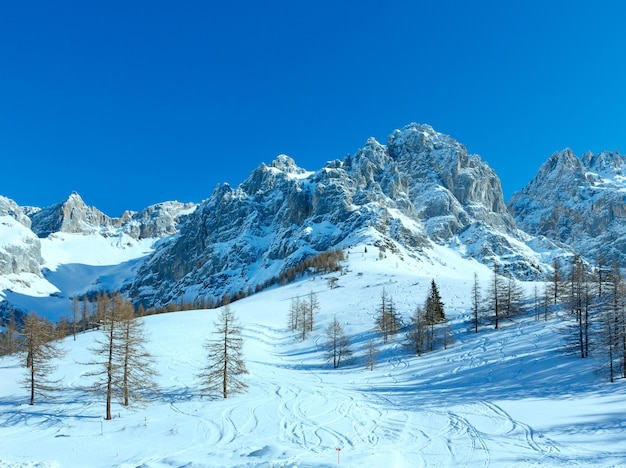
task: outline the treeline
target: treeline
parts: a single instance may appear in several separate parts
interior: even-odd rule
[[[341,262],[346,259],[343,249],[331,249],[311,257],[307,257],[278,275],[256,284],[254,288],[250,286],[230,294],[225,294],[220,297],[200,296],[191,301],[187,301],[183,295],[179,301],[169,303],[164,306],[148,308],[137,313],[141,315],[150,315],[188,310],[203,309],[215,309],[245,298],[277,285],[286,285],[307,274],[325,274],[342,270]]]

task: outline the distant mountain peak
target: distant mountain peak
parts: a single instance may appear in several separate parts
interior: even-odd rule
[[[299,167],[292,158],[284,154],[281,154],[274,159],[270,164],[270,167],[274,168],[286,173],[291,174],[301,174],[307,171]]]
[[[543,235],[556,241],[570,245],[582,256],[592,262],[596,261],[599,253],[608,259],[616,258],[621,265],[626,265],[626,207],[624,195],[626,191],[626,180],[624,176],[625,158],[617,152],[585,153],[580,159],[568,148],[552,155],[540,168],[533,180],[525,187],[513,195],[509,203],[509,209],[520,227],[533,235]]]

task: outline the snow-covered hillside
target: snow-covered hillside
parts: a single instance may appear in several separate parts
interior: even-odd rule
[[[104,421],[104,398],[80,390],[89,382],[84,365],[98,332],[91,331],[63,343],[68,352],[56,371],[64,386],[56,401],[43,400],[30,407],[26,393],[16,382],[24,374],[23,362],[13,357],[0,357],[0,468],[51,467],[328,467],[337,465],[339,447],[342,467],[622,466],[626,457],[626,427],[623,416],[626,388],[623,381],[611,385],[596,370],[600,355],[585,360],[563,353],[562,321],[555,316],[547,322],[536,322],[531,315],[503,323],[499,331],[485,324],[476,336],[469,328],[473,272],[477,272],[485,290],[491,274],[486,267],[445,248],[435,248],[429,261],[391,253],[380,260],[378,249],[361,245],[350,249],[346,274],[339,277],[337,289],[329,289],[325,277],[310,278],[256,294],[231,305],[242,325],[249,392],[224,399],[199,395],[196,375],[205,359],[203,344],[212,331],[217,311],[204,310],[145,317],[151,351],[158,360],[160,396],[143,408],[128,410],[115,405],[113,421]],[[423,303],[432,277],[437,281],[457,342],[449,348],[417,357],[405,346],[403,334],[384,346],[373,332],[374,313],[383,289],[392,296],[406,324],[415,307]],[[313,334],[303,343],[286,330],[287,315],[292,298],[316,292],[321,306]],[[325,326],[336,316],[349,334],[355,356],[354,363],[335,369],[324,361]],[[379,350],[374,371],[365,370],[365,345],[374,337]]]

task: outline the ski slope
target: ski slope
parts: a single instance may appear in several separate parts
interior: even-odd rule
[[[583,360],[563,351],[562,321],[557,317],[537,323],[530,314],[504,323],[500,331],[484,325],[476,336],[469,328],[471,287],[475,270],[486,288],[490,273],[480,264],[463,260],[444,248],[434,251],[431,262],[390,255],[382,261],[373,247],[367,255],[361,246],[350,251],[347,274],[340,276],[337,289],[328,290],[326,277],[310,278],[260,293],[230,305],[243,326],[248,392],[225,399],[199,395],[196,376],[204,360],[203,344],[213,328],[216,312],[209,310],[172,313],[144,318],[150,341],[149,348],[158,360],[160,395],[146,406],[129,410],[115,404],[113,421],[104,421],[104,398],[80,390],[88,382],[83,364],[98,332],[92,331],[64,341],[67,354],[56,370],[65,387],[56,400],[40,400],[34,407],[27,404],[27,392],[16,383],[25,371],[16,357],[0,357],[0,468],[105,467],[133,468],[206,467],[336,467],[339,447],[342,467],[626,466],[626,424],[624,408],[626,388],[621,380],[611,385],[596,371],[602,357]],[[392,296],[406,324],[416,305],[423,303],[432,277],[437,281],[457,341],[450,348],[417,357],[406,347],[404,334],[384,345],[372,331],[376,308],[383,288]],[[321,306],[314,332],[302,343],[286,328],[290,299],[316,291]],[[355,358],[351,364],[335,369],[324,361],[325,326],[336,316],[350,337]],[[379,351],[373,372],[364,368],[367,341],[375,337]]]

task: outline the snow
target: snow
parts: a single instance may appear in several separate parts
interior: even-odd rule
[[[189,311],[145,317],[150,349],[158,361],[160,395],[146,406],[130,410],[114,405],[114,420],[104,422],[104,398],[81,390],[87,383],[85,363],[98,332],[89,332],[63,342],[67,352],[56,372],[65,387],[56,400],[41,400],[31,407],[27,403],[27,392],[16,383],[25,371],[16,357],[0,357],[0,468],[113,467],[125,468],[206,467],[328,467],[337,465],[337,448],[341,448],[341,467],[483,466],[623,466],[626,459],[625,382],[610,384],[596,371],[601,358],[581,359],[563,352],[562,319],[538,322],[531,315],[504,322],[500,331],[484,325],[477,335],[469,330],[471,288],[476,270],[485,290],[490,275],[486,268],[442,247],[433,251],[432,261],[420,261],[388,252],[380,261],[377,248],[360,246],[350,249],[346,274],[340,276],[337,289],[328,289],[325,277],[310,278],[260,293],[230,305],[243,326],[248,392],[223,399],[199,395],[196,376],[205,357],[203,346],[213,327],[216,311]],[[436,280],[457,340],[452,347],[418,357],[410,353],[401,336],[385,345],[372,333],[374,313],[383,288],[392,296],[406,323],[415,306],[422,304],[432,278]],[[316,291],[321,307],[313,334],[303,343],[285,329],[291,298],[305,295]],[[323,348],[325,327],[336,316],[350,336],[356,360],[351,364],[335,370],[324,361]],[[368,340],[376,338],[379,352],[373,372],[365,369],[364,355]]]
[[[22,273],[18,275],[0,275],[0,284],[1,296],[12,304],[26,311],[34,311],[55,322],[62,317],[71,315],[73,295],[81,296],[90,291],[118,290],[133,277],[140,264],[154,249],[158,239],[146,239],[136,240],[125,234],[106,237],[96,233],[86,234],[75,234],[58,232],[40,240],[44,272],[43,278],[34,274]]]
[[[114,236],[106,237],[99,234],[77,234],[57,232],[41,240],[42,254],[44,261],[44,267],[55,271],[59,265],[78,263],[95,266],[106,265],[115,265],[145,256],[152,252],[153,246],[157,240],[152,238],[137,240],[125,234],[119,234]]]

